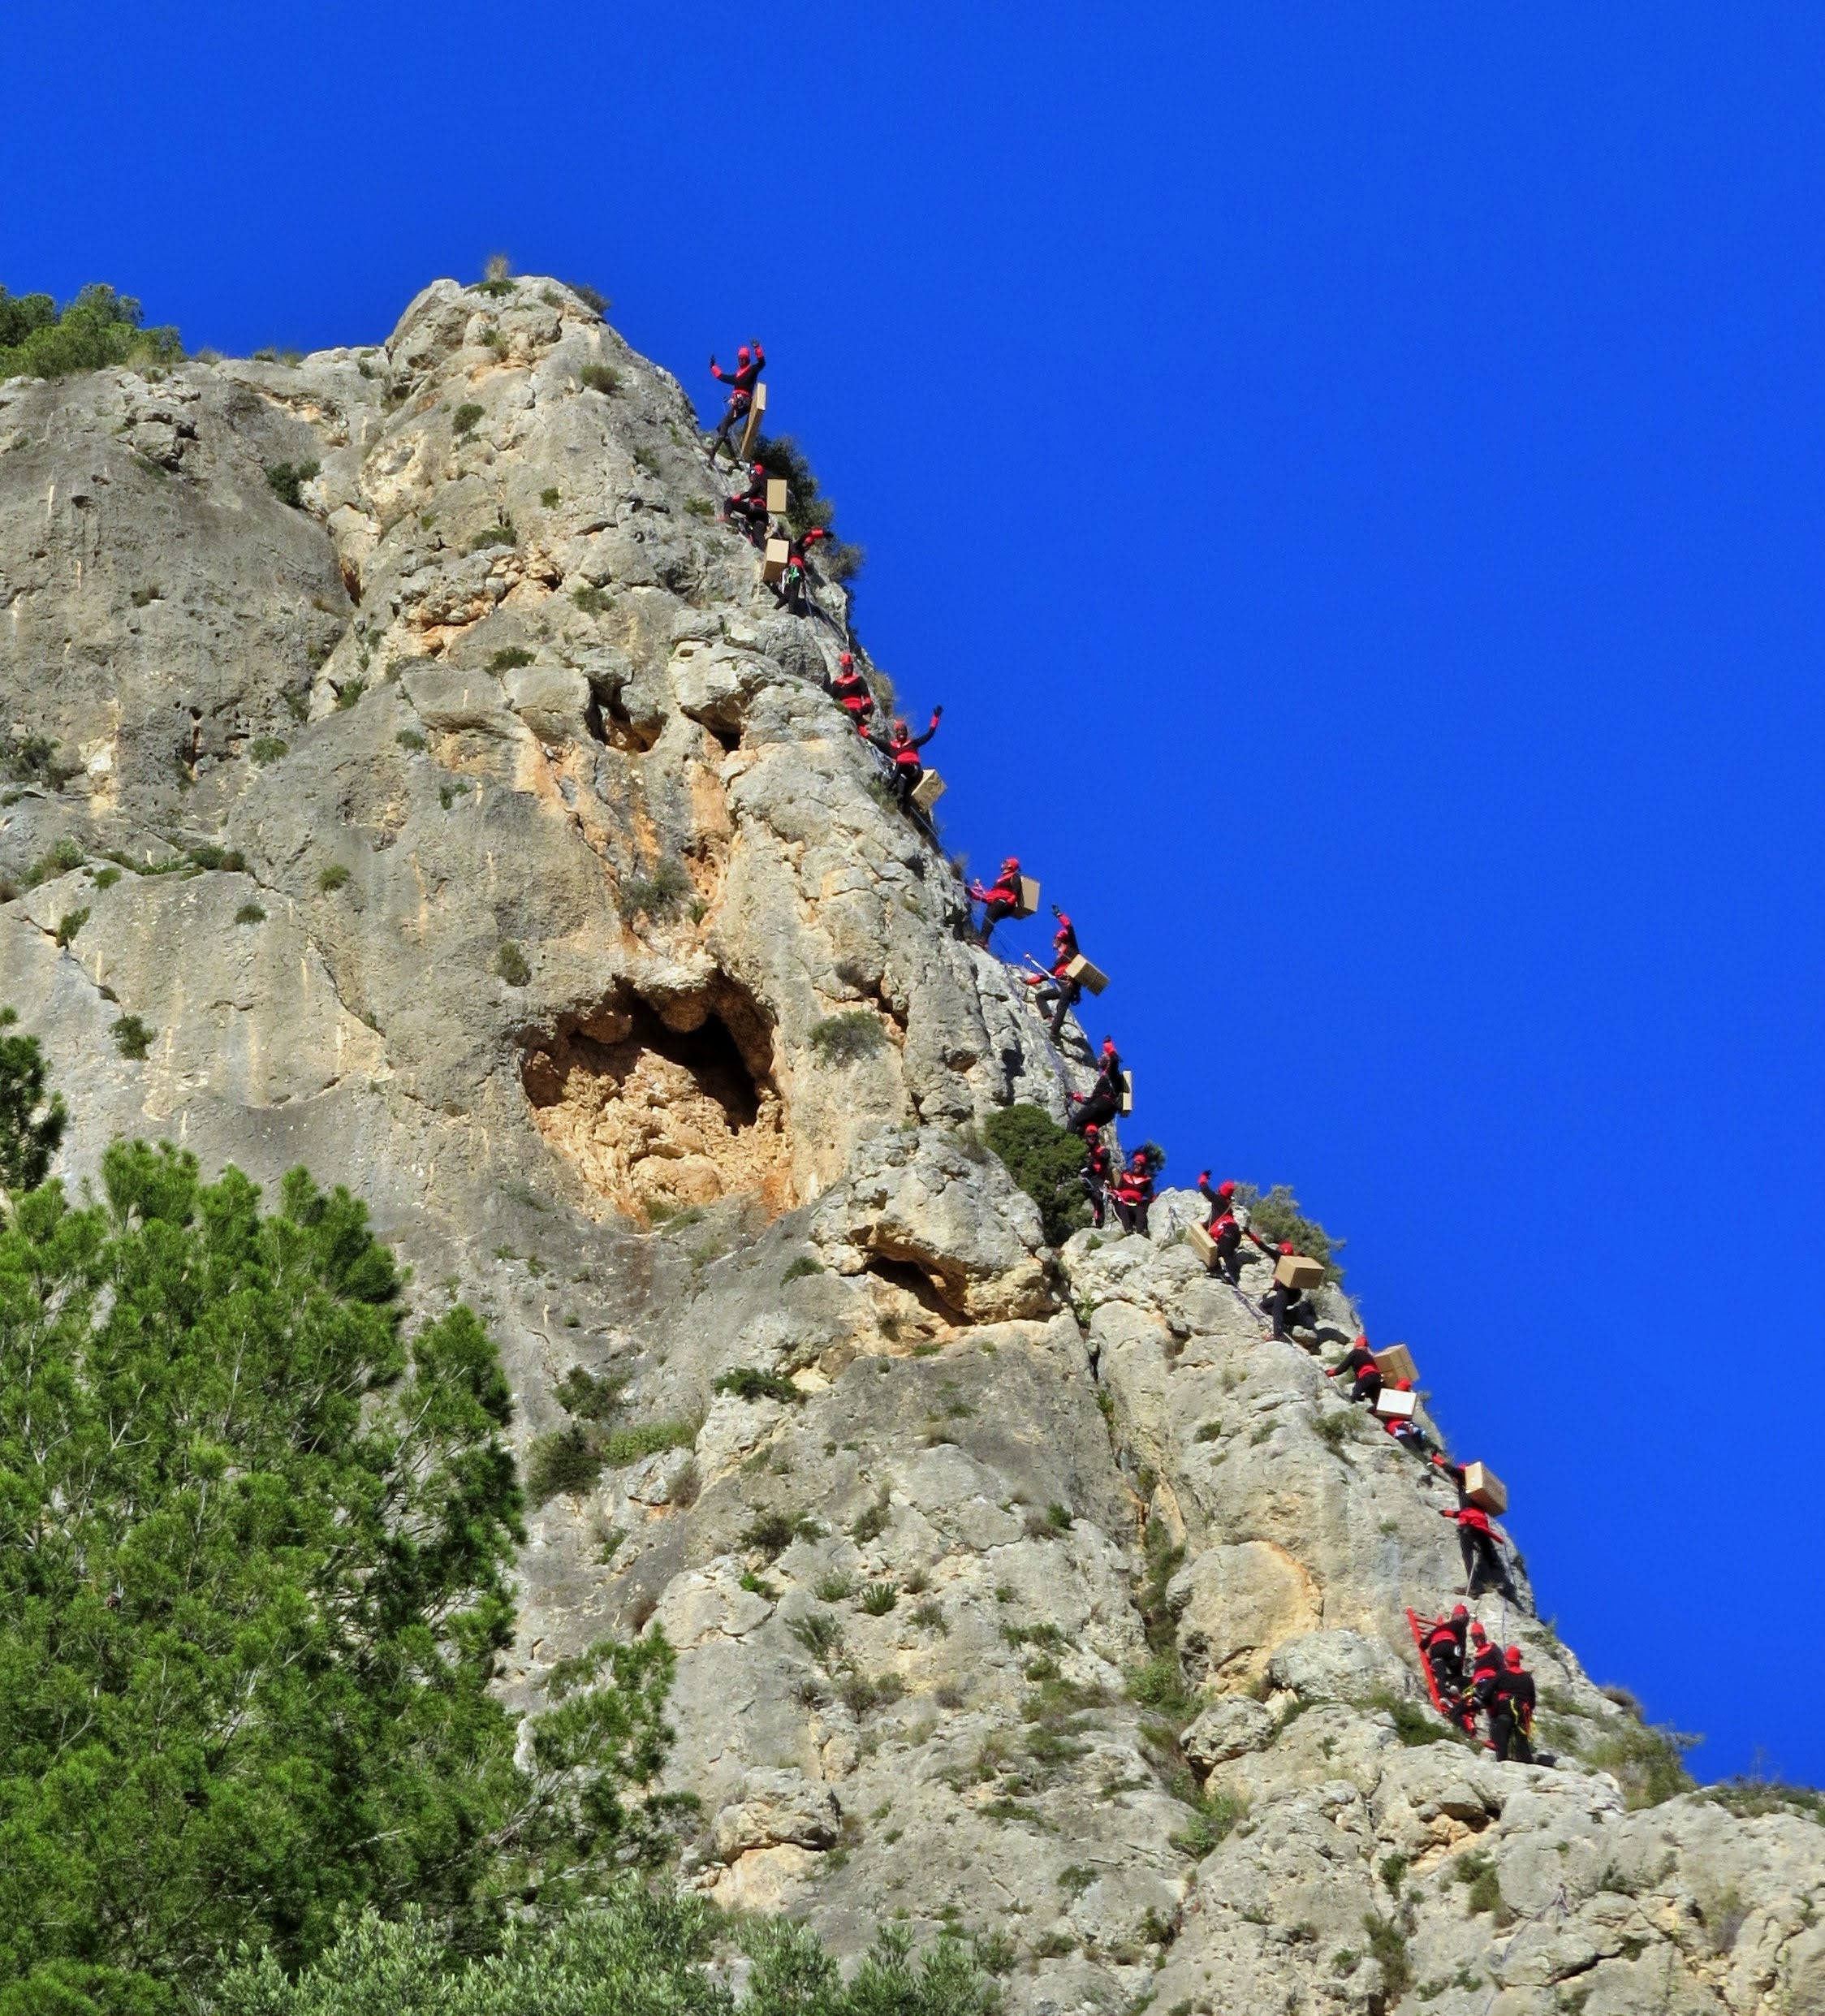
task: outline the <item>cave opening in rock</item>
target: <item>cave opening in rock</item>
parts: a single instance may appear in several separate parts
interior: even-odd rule
[[[741,1195],[755,1198],[770,1215],[792,1203],[790,1146],[782,1100],[772,1080],[772,1034],[767,1020],[746,991],[722,977],[701,988],[654,999],[624,991],[599,1007],[561,1017],[556,1028],[530,1041],[521,1077],[536,1125],[550,1146],[572,1162],[590,1186],[640,1224],[650,1224],[682,1209]]]

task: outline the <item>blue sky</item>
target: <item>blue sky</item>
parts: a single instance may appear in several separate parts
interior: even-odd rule
[[[1825,1780],[1825,1736],[1794,1691],[1825,1638],[1802,1584],[1814,1524],[1810,1301],[1820,1273],[1819,588],[1825,10],[1654,6],[954,6],[682,16],[683,10],[95,4],[24,7],[10,18],[0,281],[15,291],[111,280],[200,348],[377,341],[429,277],[474,277],[490,252],[604,290],[618,328],[710,402],[705,358],[762,335],[774,404],[869,551],[857,627],[914,707],[942,699],[949,838],[984,864],[1017,850],[1115,978],[1098,1014],[1137,1068],[1139,1121],[1169,1150],[1169,1171],[1285,1181],[1337,1232],[1374,1336],[1409,1340],[1458,1446],[1500,1470],[1543,1604],[1598,1678],[1631,1685],[1657,1718],[1708,1735],[1694,1766]]]

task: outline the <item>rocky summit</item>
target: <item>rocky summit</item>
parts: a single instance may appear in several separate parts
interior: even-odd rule
[[[1447,1608],[1462,1580],[1448,1483],[1346,1403],[1309,1347],[1264,1334],[1258,1255],[1232,1288],[1180,1237],[1197,1201],[1168,1193],[1146,1237],[1079,1231],[1057,1249],[980,1130],[1012,1103],[1064,1116],[1092,1060],[1074,1025],[1057,1049],[1016,975],[973,941],[963,885],[826,689],[850,637],[846,590],[814,579],[805,615],[779,610],[753,546],[728,526],[690,400],[565,286],[428,287],[383,346],[0,386],[0,994],[42,1043],[74,1116],[58,1170],[80,1182],[116,1135],[161,1134],[269,1185],[298,1163],[368,1198],[428,1311],[468,1298],[500,1340],[533,1491],[508,1698],[534,1706],[553,1664],[605,1632],[664,1631],[679,1652],[671,1785],[702,1802],[679,1880],[726,1906],[805,1915],[843,1954],[890,1919],[975,1929],[1015,2009],[1236,2016],[1408,2008],[1439,2016],[1825,2010],[1825,1830],[1780,1797],[1681,1790],[1675,1754],[1541,1621],[1530,1591],[1478,1609],[1536,1673],[1551,1766],[1497,1763],[1432,1709],[1406,1612]],[[1328,1286],[1318,1314],[1347,1339],[1357,1314]]]

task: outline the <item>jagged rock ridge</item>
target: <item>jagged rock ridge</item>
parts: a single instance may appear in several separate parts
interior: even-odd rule
[[[530,1701],[550,1664],[605,1628],[663,1628],[681,1651],[675,1776],[705,1807],[684,1877],[728,1903],[805,1911],[845,1950],[890,1913],[991,1928],[1008,1942],[1016,2007],[1183,2011],[1800,2011],[1825,2007],[1825,1834],[1794,1813],[1742,1819],[1700,1796],[1629,1811],[1616,1777],[1579,1761],[1634,1728],[1525,1605],[1505,1621],[1539,1676],[1562,1767],[1501,1766],[1454,1742],[1410,1745],[1421,1692],[1402,1606],[1440,1600],[1460,1578],[1442,1491],[1167,1235],[1044,1248],[1038,1215],[973,1138],[973,1123],[1017,1098],[1059,1113],[1088,1057],[1076,1030],[1061,1057],[1007,971],[968,942],[961,889],[945,859],[884,801],[869,755],[821,687],[848,631],[843,591],[825,584],[804,620],[777,613],[748,545],[725,528],[686,397],[565,287],[525,279],[504,295],[438,282],[375,348],[0,386],[0,734],[53,739],[71,774],[8,790],[0,812],[0,989],[45,1041],[78,1117],[64,1172],[80,1179],[115,1133],[161,1131],[267,1181],[299,1159],[368,1195],[431,1304],[465,1293],[490,1315],[515,1384],[524,1444],[565,1422],[553,1389],[575,1366],[624,1385],[625,1462],[535,1513],[511,1690]],[[1192,1720],[1128,1698],[1129,1680],[1168,1639],[1197,1696]],[[871,1017],[876,1038],[835,1052],[813,1034],[836,1014]],[[265,472],[317,464],[291,507]],[[774,1376],[747,1400],[717,1382],[743,1367]],[[149,1034],[139,1060],[110,1032],[127,1015]]]

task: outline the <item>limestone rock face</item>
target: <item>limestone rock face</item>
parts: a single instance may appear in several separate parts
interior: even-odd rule
[[[1553,1768],[1499,1765],[1431,1715],[1404,1612],[1447,1602],[1462,1578],[1442,1484],[1325,1380],[1315,1353],[1356,1328],[1346,1298],[1324,1290],[1315,1335],[1275,1343],[1258,1316],[1266,1268],[1249,1251],[1239,1290],[1208,1276],[1176,1235],[1197,1205],[1169,1192],[1149,1239],[1079,1233],[1058,1254],[974,1129],[1015,1099],[1062,1115],[1089,1055],[1074,1025],[1055,1051],[1018,978],[970,940],[957,874],[881,792],[873,757],[822,687],[849,633],[844,591],[822,583],[802,619],[779,612],[721,505],[684,393],[560,285],[524,279],[503,296],[438,281],[373,348],[0,386],[0,991],[43,1040],[76,1120],[61,1172],[80,1181],[116,1133],[157,1131],[269,1183],[296,1161],[369,1197],[432,1309],[468,1295],[502,1340],[523,1446],[567,1420],[554,1390],[573,1366],[614,1379],[652,1453],[531,1510],[508,1697],[536,1703],[552,1664],[607,1631],[663,1630],[680,1653],[671,1783],[704,1805],[681,1876],[730,1906],[803,1912],[845,1953],[900,1910],[922,1936],[952,1916],[1010,1941],[1016,2010],[1107,2011],[1149,1997],[1177,2016],[1425,2008],[1434,2016],[1825,2010],[1825,1830],[1780,1803],[1747,1818],[1699,1794],[1641,1806],[1642,1731],[1522,1603],[1482,1607],[1537,1673]]]

